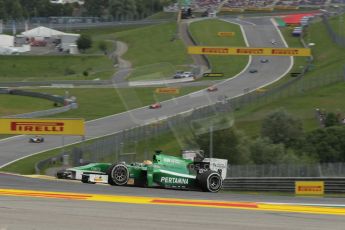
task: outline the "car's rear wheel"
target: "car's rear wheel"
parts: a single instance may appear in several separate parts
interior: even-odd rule
[[[209,192],[218,192],[222,187],[222,177],[217,172],[213,171],[209,170],[211,171],[207,171],[198,176],[198,180],[201,187],[202,191]]]
[[[122,164],[115,164],[109,168],[108,177],[109,178],[108,180],[109,184],[114,185],[123,186],[121,185],[126,185],[129,179],[129,171],[126,165]]]

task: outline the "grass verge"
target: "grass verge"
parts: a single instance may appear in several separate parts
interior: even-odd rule
[[[64,56],[0,56],[0,62],[2,63],[0,66],[0,81],[4,82],[7,81],[39,81],[62,80],[89,80],[97,78],[106,79],[110,77],[114,72],[112,61],[105,56],[85,56],[81,55],[77,56]],[[84,77],[83,73],[84,71],[88,71],[89,75]]]
[[[190,30],[193,37],[196,41],[198,45],[211,46],[246,46],[244,40],[240,27],[237,25],[215,19],[205,20],[194,22],[190,25]],[[224,73],[225,77],[232,77],[239,73],[244,69],[248,62],[249,58],[248,56],[218,56],[208,55],[208,56],[213,72],[217,72]],[[216,34],[219,32],[231,32],[235,32],[235,36],[231,37],[220,37]],[[224,78],[224,77],[214,77],[213,80],[220,80]]]
[[[182,41],[176,38],[177,26],[176,22],[154,25],[142,28],[138,28],[133,30],[120,32],[116,35],[117,39],[126,42],[130,48],[124,56],[124,59],[130,60],[135,69],[132,75],[129,76],[129,80],[135,79],[136,80],[140,80],[140,75],[146,79],[150,79],[150,74],[154,79],[164,78],[166,78],[166,74],[172,75],[181,65],[190,65],[192,61],[188,54],[186,53],[186,49]],[[164,65],[160,65],[156,63],[164,63]],[[158,74],[164,72],[164,75]]]

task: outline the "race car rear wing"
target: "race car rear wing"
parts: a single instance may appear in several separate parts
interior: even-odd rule
[[[222,178],[225,179],[227,174],[228,161],[227,159],[209,158],[205,158],[203,157],[204,153],[202,150],[183,150],[182,153],[182,158],[185,159],[193,160],[195,162],[201,162],[208,163],[209,167],[209,169],[214,171],[219,172],[220,175],[221,173]]]

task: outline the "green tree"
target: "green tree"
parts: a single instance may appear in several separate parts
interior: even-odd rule
[[[84,51],[87,49],[91,48],[92,46],[92,40],[90,36],[88,35],[82,34],[77,41],[77,45],[79,50]]]
[[[104,41],[100,41],[98,45],[98,47],[106,56],[107,52],[107,43]]]
[[[341,126],[332,126],[334,127],[322,128],[318,129],[311,132],[306,135],[306,139],[305,144],[303,150],[309,154],[312,158],[317,159],[321,162],[345,162],[345,127]]]
[[[241,133],[237,132],[233,127],[229,129],[219,130],[213,132],[213,149],[214,157],[225,159],[228,159],[229,164],[244,164],[249,162],[249,150],[245,144],[246,140],[245,136]],[[205,153],[210,153],[210,133],[206,133],[196,137],[195,140],[199,147],[205,151]]]
[[[4,22],[7,18],[6,8],[4,0],[0,0],[0,20],[4,20]]]
[[[335,113],[329,112],[331,113],[327,113],[324,123],[325,125],[325,127],[329,127],[333,126],[340,125],[340,122],[338,117]]]
[[[253,163],[258,164],[276,164],[281,163],[284,161],[284,157],[286,153],[285,148],[283,144],[273,144],[271,140],[267,138],[257,138],[257,139],[253,141],[250,145],[250,155],[253,162]]]
[[[303,134],[303,129],[302,122],[298,119],[289,114],[284,110],[279,110],[270,114],[263,120],[261,130],[261,134],[263,137],[267,137],[275,144],[282,143],[288,147],[298,146],[303,138],[304,132]]]
[[[5,5],[8,18],[11,19],[15,20],[22,19],[23,17],[23,10],[19,1],[20,0],[7,0],[6,2],[5,0]]]
[[[110,1],[106,0],[85,0],[84,6],[86,10],[86,14],[89,16],[93,16],[100,17],[104,15],[104,10],[108,8],[109,7],[108,2]]]

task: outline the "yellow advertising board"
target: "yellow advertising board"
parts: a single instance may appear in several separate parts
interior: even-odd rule
[[[155,92],[158,94],[178,94],[180,93],[178,88],[167,87],[165,88],[157,88]]]
[[[272,7],[261,7],[263,8],[257,7],[248,7],[244,9],[247,11],[266,11],[270,12],[274,10],[273,9]]]
[[[295,10],[299,9],[299,6],[291,6],[279,5],[281,6],[277,5],[273,7],[275,8],[273,9],[278,10]]]
[[[224,77],[224,73],[205,73],[204,72],[203,77]]]
[[[220,37],[231,37],[235,36],[235,32],[219,32],[216,34]]]
[[[296,181],[295,184],[295,194],[298,195],[323,195],[324,193],[324,182],[322,181]]]
[[[223,12],[242,12],[245,10],[242,8],[236,8],[222,7],[220,11]]]
[[[257,90],[256,88],[256,92],[261,93],[265,92],[268,90],[264,88],[258,88]]]
[[[258,48],[240,47],[217,47],[197,46],[189,46],[188,49],[188,53],[191,54],[195,54],[218,55],[245,55],[268,56],[311,56],[311,50],[308,48],[264,48],[256,47]]]
[[[84,135],[85,133],[84,123],[84,119],[33,119],[11,118],[0,118],[0,134],[17,134],[40,135]]]

